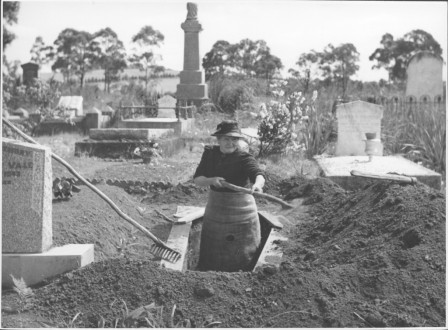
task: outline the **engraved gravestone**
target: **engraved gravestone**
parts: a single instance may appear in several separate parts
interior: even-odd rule
[[[383,113],[382,107],[378,105],[362,101],[353,101],[355,102],[345,103],[338,105],[336,110],[338,138],[336,149],[336,156],[362,156],[366,155],[366,137],[365,133],[375,133],[377,139],[380,139],[381,135],[381,121]],[[383,156],[383,146],[379,142],[380,146],[375,151],[372,155]]]
[[[51,152],[49,148],[19,141],[3,138],[2,143],[2,253],[40,253],[49,249],[52,244],[52,181]]]

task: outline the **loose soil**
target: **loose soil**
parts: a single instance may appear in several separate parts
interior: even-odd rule
[[[269,173],[265,191],[288,200],[295,205],[295,209],[284,211],[280,206],[257,198],[258,208],[279,215],[284,227],[281,232],[289,240],[281,243],[284,253],[279,270],[267,267],[257,272],[224,273],[187,271],[183,273],[161,268],[157,259],[148,252],[149,240],[135,228],[117,215],[106,203],[85,186],[69,200],[54,200],[53,205],[53,233],[55,246],[71,243],[95,243],[95,262],[81,269],[55,277],[33,288],[34,298],[21,300],[13,290],[4,290],[2,296],[2,327],[99,327],[114,327],[116,319],[123,320],[126,308],[130,311],[154,303],[161,316],[150,321],[157,327],[314,327],[446,327],[445,302],[445,195],[422,184],[410,185],[367,180],[367,185],[358,192],[347,192],[326,178],[306,179],[298,176],[283,181],[273,173]],[[133,161],[117,163],[98,161],[98,168],[87,170],[93,178],[153,181],[164,181],[163,176],[183,178],[167,189],[153,188],[145,193],[135,194],[117,186],[100,183],[96,186],[107,195],[127,214],[147,228],[162,240],[166,240],[172,225],[159,212],[171,218],[179,205],[205,206],[208,190],[194,186],[189,178],[197,162],[178,162],[164,168],[168,161],[149,167]],[[149,326],[140,320],[134,326]],[[61,176],[62,172],[56,169],[55,176]]]

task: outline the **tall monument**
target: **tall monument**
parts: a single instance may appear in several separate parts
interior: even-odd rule
[[[208,99],[208,91],[207,86],[205,83],[205,76],[204,72],[201,68],[201,63],[199,49],[199,32],[202,31],[202,27],[197,18],[197,5],[194,3],[187,3],[187,9],[188,11],[186,20],[181,24],[181,28],[185,31],[184,44],[184,58],[183,71],[180,72],[180,82],[177,86],[176,96],[179,103],[181,105],[185,104],[185,102],[192,103],[198,107],[206,100]]]

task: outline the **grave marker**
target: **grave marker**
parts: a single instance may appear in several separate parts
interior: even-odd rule
[[[40,253],[49,249],[52,244],[52,181],[51,150],[47,147],[3,138],[2,143],[2,253]]]
[[[184,58],[183,71],[179,73],[180,82],[177,86],[176,96],[178,100],[181,100],[185,102],[193,102],[198,108],[202,103],[202,102],[208,99],[208,87],[205,81],[205,75],[201,65],[201,58],[199,48],[199,34],[202,30],[202,25],[198,22],[197,8],[197,4],[188,2],[187,7],[188,12],[186,20],[181,24],[181,28],[185,31],[184,40]]]
[[[366,138],[365,133],[376,133],[377,138],[381,138],[381,120],[383,113],[382,107],[378,105],[362,101],[355,101],[348,103],[344,103],[337,106],[336,113],[338,124],[337,123],[338,139],[336,149],[336,156],[361,156],[366,155],[366,144],[365,142]],[[382,145],[375,151],[374,155],[379,156],[383,156],[383,149]]]
[[[425,97],[429,99],[425,101],[435,102],[436,97],[442,97],[443,93],[443,79],[442,75],[443,71],[443,60],[439,56],[427,51],[421,51],[412,56],[407,67],[407,76],[406,95],[415,97],[416,101],[424,101]]]

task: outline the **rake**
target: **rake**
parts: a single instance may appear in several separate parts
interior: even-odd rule
[[[162,241],[144,227],[120,210],[118,206],[106,195],[76,172],[73,167],[64,160],[52,152],[51,153],[51,157],[67,168],[68,171],[76,177],[108,203],[117,214],[122,218],[127,221],[138,229],[155,242],[150,248],[149,251],[156,256],[173,263],[177,262],[181,258],[181,254],[177,251],[169,247]],[[39,145],[39,143],[34,140],[16,127],[8,120],[2,116],[2,121],[15,132],[27,141],[33,144]]]

